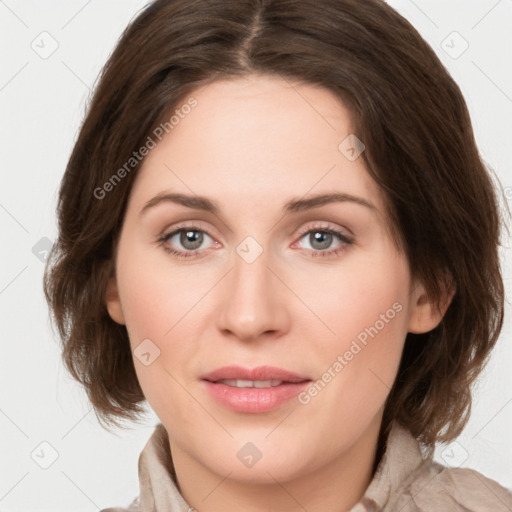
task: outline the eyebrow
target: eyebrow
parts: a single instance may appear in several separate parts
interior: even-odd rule
[[[337,202],[351,202],[368,208],[377,211],[377,207],[367,200],[363,198],[349,194],[339,193],[318,194],[307,198],[293,198],[283,205],[283,213],[286,214],[304,211]],[[141,210],[140,215],[157,206],[163,203],[175,203],[192,209],[196,209],[210,212],[216,215],[220,214],[220,208],[217,202],[203,196],[180,194],[182,193],[160,193],[145,203]]]

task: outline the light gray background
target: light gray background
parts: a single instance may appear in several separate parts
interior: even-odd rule
[[[41,287],[45,246],[56,237],[55,209],[58,186],[84,113],[86,102],[102,67],[125,26],[147,2],[134,0],[42,1],[0,0],[0,41],[1,45],[0,88],[0,128],[1,156],[0,221],[2,240],[0,275],[0,327],[3,356],[0,360],[0,511],[92,512],[107,506],[126,505],[138,494],[137,459],[158,420],[151,410],[145,423],[112,435],[101,429],[81,389],[68,377],[60,361],[59,345],[48,327],[48,313]],[[461,88],[470,109],[477,142],[484,158],[495,168],[512,207],[512,126],[512,64],[512,0],[392,0],[388,1],[415,26],[436,51]],[[489,365],[477,384],[472,419],[456,443],[436,450],[436,458],[446,464],[472,467],[512,489],[512,356],[510,307],[507,303],[506,324]],[[510,271],[511,253],[509,239],[504,239],[503,259],[508,298],[511,290]],[[50,57],[41,53],[51,50],[53,44],[59,46]],[[52,463],[55,449],[59,456],[46,470],[40,466]]]

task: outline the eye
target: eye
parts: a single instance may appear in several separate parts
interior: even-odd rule
[[[179,225],[170,232],[163,235],[157,240],[166,252],[180,258],[201,257],[200,254],[208,252],[203,245],[207,239],[213,240],[205,231],[196,226]],[[348,246],[354,243],[354,239],[338,230],[328,226],[324,225],[309,227],[302,231],[300,240],[305,239],[309,242],[311,249],[307,248],[311,257],[329,257],[336,256]],[[328,250],[333,244],[333,242],[337,242],[337,246],[333,249]],[[215,240],[214,244],[219,244]]]
[[[167,252],[181,258],[197,257],[199,252],[203,252],[205,247],[201,248],[203,244],[208,238],[212,240],[210,236],[203,230],[195,226],[178,226],[171,232],[162,236],[158,241],[164,249]],[[181,247],[185,250],[176,249],[174,247]]]
[[[344,234],[340,231],[331,227],[325,226],[317,226],[313,227],[309,227],[302,233],[301,240],[304,239],[309,243],[312,251],[311,253],[311,257],[315,257],[319,256],[323,257],[330,256],[336,256],[349,245],[353,244],[354,241],[352,237]],[[337,242],[338,244],[334,249],[328,250],[333,244],[333,242]]]

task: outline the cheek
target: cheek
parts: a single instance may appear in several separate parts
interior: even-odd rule
[[[191,360],[197,350],[197,335],[194,331],[198,315],[204,314],[202,298],[211,287],[211,280],[185,267],[171,269],[163,251],[161,255],[154,249],[139,248],[132,242],[130,251],[122,250],[121,243],[117,265],[118,282],[124,316],[134,359],[136,374],[145,396],[159,417],[168,409],[173,410],[173,417],[186,417],[186,410],[195,404],[180,385],[183,380],[181,373],[186,362]],[[169,396],[181,397],[169,404]],[[131,241],[125,240],[127,248]]]
[[[122,307],[131,342],[135,344],[146,338],[154,339],[155,343],[160,344],[162,340],[167,339],[177,323],[186,313],[192,303],[198,299],[197,283],[194,283],[195,275],[187,269],[171,268],[165,252],[162,248],[148,244],[143,244],[133,236],[127,236],[120,245],[117,269]]]
[[[358,337],[364,343],[366,337],[377,330],[381,338],[400,339],[405,332],[406,316],[410,284],[407,263],[390,251],[379,258],[367,259],[359,258],[326,272],[325,268],[310,274],[309,279],[295,279],[293,283],[294,288],[320,322],[314,321],[312,325],[317,325],[323,347],[328,346],[339,350],[348,349],[351,340]]]
[[[312,353],[321,355],[316,366],[318,370],[316,390],[310,390],[314,396],[304,397],[304,403],[311,401],[313,407],[323,408],[329,403],[334,407],[333,414],[345,417],[348,412],[352,418],[360,418],[363,423],[382,405],[393,384],[399,364],[407,329],[407,320],[409,285],[409,275],[406,261],[393,256],[389,258],[351,266],[350,271],[333,273],[329,275],[318,275],[314,287],[303,287],[301,293],[309,298],[308,303],[322,321],[317,323],[316,332],[309,336]]]
[[[154,269],[149,268],[143,272],[138,272],[137,277],[125,283],[125,299],[124,308],[127,328],[133,355],[135,369],[139,383],[147,400],[160,419],[166,418],[166,425],[176,427],[172,419],[179,418],[179,428],[190,429],[188,411],[192,410],[196,405],[191,397],[186,391],[186,384],[180,371],[193,356],[196,346],[190,342],[192,336],[187,333],[187,311],[191,309],[186,298],[163,283]],[[151,355],[144,357],[147,352]]]

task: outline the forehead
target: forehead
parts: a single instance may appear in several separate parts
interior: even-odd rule
[[[274,200],[281,206],[288,198],[323,192],[343,192],[368,198],[380,209],[382,205],[379,190],[367,172],[362,158],[351,160],[346,155],[344,142],[353,132],[350,112],[337,96],[329,91],[316,85],[292,82],[278,77],[253,75],[239,79],[215,81],[195,91],[182,101],[184,106],[191,97],[195,100],[195,107],[182,110],[179,120],[146,157],[138,174],[133,193],[139,202],[164,190],[168,190],[211,197],[244,207],[267,207]],[[180,104],[174,108],[180,113]]]

